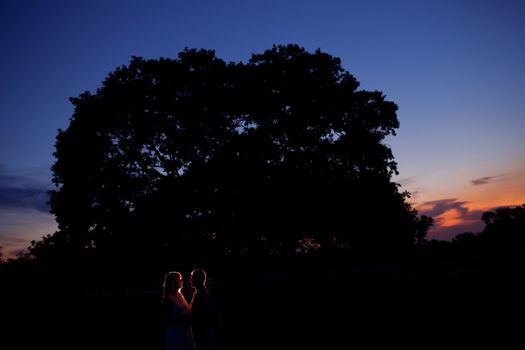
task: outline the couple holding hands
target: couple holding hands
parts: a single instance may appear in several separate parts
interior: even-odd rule
[[[194,289],[193,295],[189,304],[187,302],[182,292],[183,280],[181,273],[174,271],[168,272],[165,276],[163,286],[163,290],[161,304],[161,312],[165,322],[165,350],[217,350],[217,345],[218,327],[219,315],[214,301],[206,287],[206,272],[201,269],[196,269],[191,272],[190,281]]]

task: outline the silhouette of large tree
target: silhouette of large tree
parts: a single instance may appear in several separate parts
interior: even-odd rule
[[[278,46],[252,57],[247,63],[227,63],[216,57],[213,51],[186,49],[175,59],[146,60],[136,57],[110,74],[95,94],[87,92],[71,100],[75,108],[68,129],[59,131],[56,141],[55,163],[52,168],[56,190],[51,191],[51,206],[58,223],[58,231],[35,245],[33,253],[37,255],[50,246],[64,246],[71,250],[92,250],[146,255],[167,252],[237,255],[248,254],[293,254],[306,243],[321,250],[379,248],[399,249],[413,245],[416,236],[426,229],[406,200],[408,193],[401,193],[391,178],[397,171],[393,153],[382,141],[399,127],[396,104],[386,100],[382,92],[358,90],[359,84],[353,76],[342,68],[340,59],[319,51],[311,53],[296,45]]]

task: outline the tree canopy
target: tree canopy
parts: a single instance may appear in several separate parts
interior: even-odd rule
[[[297,45],[275,46],[261,54],[254,54],[248,62],[225,62],[209,50],[185,49],[175,58],[144,59],[137,57],[109,74],[96,93],[86,92],[70,100],[75,107],[68,128],[58,132],[52,170],[56,189],[51,192],[50,205],[58,223],[58,231],[33,245],[32,254],[41,255],[53,248],[66,247],[70,251],[93,251],[152,256],[159,254],[288,255],[303,251],[348,251],[372,248],[404,249],[423,237],[432,220],[418,220],[417,213],[407,202],[408,193],[399,191],[399,185],[392,181],[392,175],[397,174],[397,166],[391,150],[383,141],[399,127],[396,103],[387,100],[382,92],[360,90],[358,81],[341,66],[341,60],[319,50],[312,53]]]

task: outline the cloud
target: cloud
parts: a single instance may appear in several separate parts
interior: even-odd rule
[[[478,232],[482,229],[483,225],[481,218],[483,211],[479,210],[470,210],[467,205],[469,203],[465,201],[460,201],[455,198],[447,198],[423,203],[416,209],[422,214],[430,216],[434,219],[434,225],[430,230],[428,234],[428,238],[432,239],[451,240],[457,234],[465,232]]]
[[[0,208],[4,209],[9,208],[32,208],[42,212],[49,212],[49,207],[47,203],[49,197],[47,193],[50,188],[49,185],[26,176],[9,174],[4,165],[0,165]]]
[[[418,176],[411,176],[413,177],[408,177],[400,178],[398,179],[398,183],[402,186],[406,186],[414,183],[418,181]]]
[[[419,214],[431,216],[434,220],[434,226],[430,228],[427,237],[428,239],[451,240],[458,234],[466,232],[480,233],[486,225],[481,219],[483,213],[487,211],[493,211],[502,206],[496,206],[485,209],[469,209],[467,205],[470,202],[460,201],[455,198],[448,198],[426,202],[416,208]],[[513,207],[514,205],[509,206]]]
[[[470,183],[475,186],[484,185],[502,180],[502,175],[499,175],[495,176],[487,176],[471,180]]]
[[[443,199],[425,202],[419,206],[419,210],[426,215],[432,216],[432,217],[441,215],[442,214],[449,210],[454,209],[464,214],[468,213],[468,208],[464,205],[468,202],[462,201],[458,201],[454,197],[449,199]]]

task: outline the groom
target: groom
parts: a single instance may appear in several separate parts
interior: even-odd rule
[[[206,287],[206,272],[202,269],[196,269],[191,272],[190,281],[194,289],[195,289],[190,303],[191,318],[194,340],[197,350],[217,350],[217,342],[219,319],[219,315],[214,300]]]

